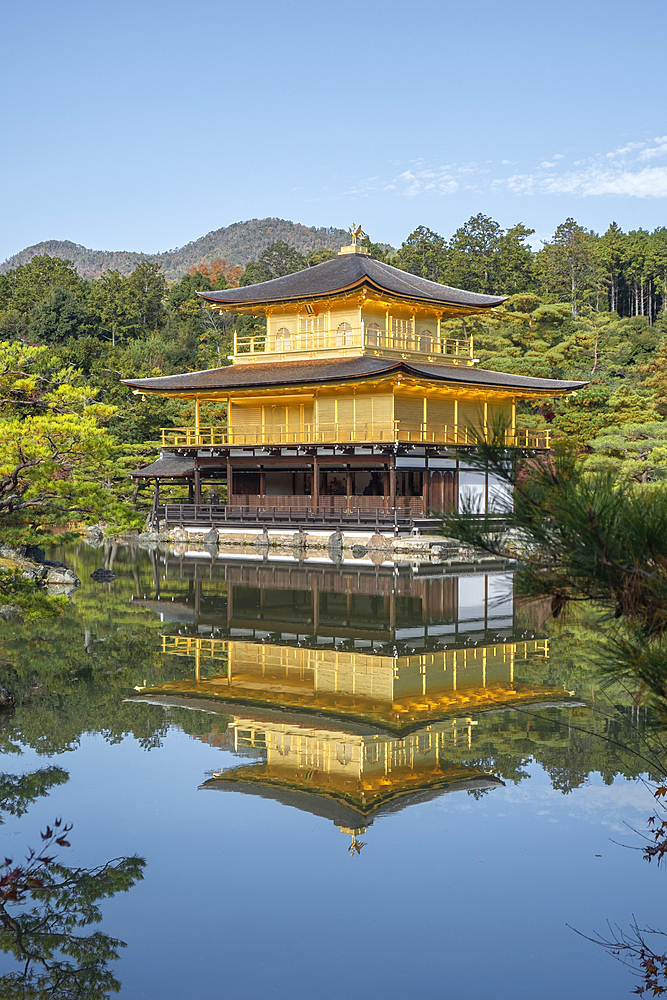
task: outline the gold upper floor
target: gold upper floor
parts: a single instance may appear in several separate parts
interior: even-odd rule
[[[443,313],[421,308],[396,307],[383,309],[381,303],[370,302],[358,306],[350,301],[332,307],[320,302],[300,309],[266,311],[266,333],[241,335],[234,331],[234,348],[230,359],[236,364],[265,363],[269,361],[306,360],[360,356],[367,356],[469,366],[476,363],[472,338],[452,337],[442,324]]]

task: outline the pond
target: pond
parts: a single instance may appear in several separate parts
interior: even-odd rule
[[[51,766],[67,772],[26,809],[7,809],[0,832],[4,856],[20,858],[56,816],[74,825],[60,856],[65,865],[91,867],[135,853],[147,861],[142,882],[103,901],[101,931],[127,943],[113,969],[126,1000],[232,996],[354,1000],[457,993],[470,998],[612,998],[629,996],[636,983],[628,970],[583,937],[611,924],[664,926],[663,875],[637,851],[654,801],[641,777],[648,768],[642,746],[651,718],[618,695],[613,705],[586,659],[586,629],[553,628],[541,607],[514,599],[512,574],[501,566],[456,573],[435,562],[418,565],[294,558],[254,551],[95,549],[82,542],[48,554],[74,568],[83,582],[59,619],[0,625],[0,653],[4,682],[17,695],[16,709],[0,714],[4,775],[18,776]],[[112,567],[115,580],[97,583],[89,575],[100,566]],[[0,955],[0,976],[17,968],[11,955]]]

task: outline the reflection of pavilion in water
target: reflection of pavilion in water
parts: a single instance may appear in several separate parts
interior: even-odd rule
[[[303,586],[287,589],[281,579],[284,568],[268,580],[266,567],[236,565],[226,576],[226,597],[214,610],[212,601],[193,587],[192,617],[185,622],[183,603],[150,602],[167,622],[172,617],[180,624],[179,633],[162,636],[164,657],[187,657],[192,663],[191,675],[142,692],[143,698],[166,705],[178,705],[233,717],[220,745],[250,760],[214,775],[203,787],[260,794],[332,819],[355,838],[378,815],[453,789],[489,789],[500,783],[498,777],[460,762],[460,747],[472,748],[485,711],[529,703],[565,700],[563,691],[515,681],[515,662],[548,655],[547,642],[514,628],[512,577],[504,572],[450,577],[442,573],[421,577],[374,573],[375,588],[365,593],[352,590],[344,574],[301,569]]]

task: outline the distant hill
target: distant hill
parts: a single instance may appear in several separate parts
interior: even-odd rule
[[[265,248],[278,240],[283,240],[303,253],[316,249],[329,248],[336,250],[351,241],[348,231],[331,227],[322,228],[310,227],[277,218],[260,219],[237,223],[215,230],[183,247],[157,254],[146,254],[141,252],[92,250],[70,241],[49,240],[24,249],[0,265],[0,274],[30,261],[34,256],[43,254],[71,260],[81,277],[97,277],[105,270],[114,269],[128,275],[142,259],[159,262],[167,278],[178,280],[190,267],[209,262],[219,257],[232,264],[244,266],[251,260],[256,260]]]

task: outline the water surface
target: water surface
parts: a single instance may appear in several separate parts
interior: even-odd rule
[[[145,881],[105,904],[103,930],[128,942],[116,969],[124,998],[214,998],[233,995],[345,1000],[456,992],[472,998],[625,997],[635,985],[626,970],[570,929],[604,930],[607,920],[628,926],[633,912],[641,922],[664,925],[663,876],[622,844],[637,846],[653,801],[643,782],[642,733],[650,720],[621,704],[614,709],[584,658],[586,634],[575,629],[554,635],[539,607],[525,608],[514,600],[511,574],[501,568],[456,576],[437,564],[415,566],[254,555],[222,556],[207,552],[90,549],[83,543],[52,554],[76,569],[83,582],[60,621],[2,626],[0,659],[20,702],[0,730],[4,772],[19,774],[54,763],[70,775],[21,817],[7,816],[1,831],[5,854],[17,855],[56,814],[74,823],[67,864],[93,865],[133,852],[147,859]],[[89,574],[103,563],[118,573],[113,583],[95,584]],[[13,966],[4,955],[1,973]]]

